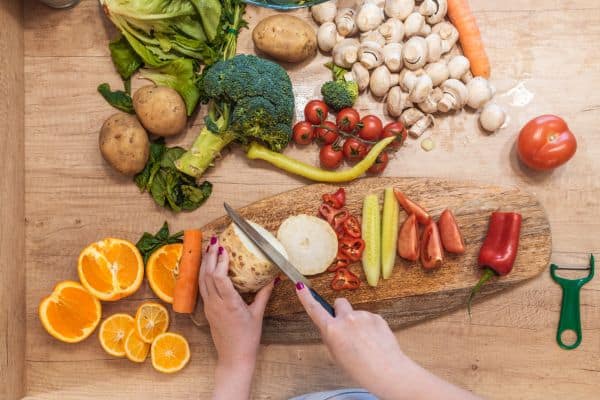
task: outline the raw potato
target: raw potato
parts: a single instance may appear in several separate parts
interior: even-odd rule
[[[289,260],[298,270],[302,274],[307,276],[321,273],[325,271],[335,259],[338,249],[338,243],[337,236],[334,231],[328,223],[320,218],[303,214],[286,218],[281,225],[277,233],[277,237],[286,250],[289,256]]]
[[[138,117],[143,126],[150,132],[156,135],[166,137],[177,135],[183,131],[187,122],[186,108],[183,100],[179,94],[173,89],[168,87],[149,85],[141,88],[136,91],[133,97],[133,106]]]
[[[310,57],[315,55],[317,51],[317,41],[316,34],[313,28],[303,20],[293,16],[277,14],[263,19],[254,29],[252,35],[254,44],[258,50],[275,59],[281,61],[295,63],[305,60]]]
[[[245,234],[233,223],[227,229],[223,231],[219,237],[219,242],[226,249],[230,259],[229,268],[229,274],[232,281],[237,290],[242,293],[255,292],[259,290],[272,281],[280,272],[277,266],[273,265]],[[285,248],[282,245],[271,233],[261,226],[253,222],[249,223],[280,252],[284,257],[288,258]]]
[[[104,123],[101,129],[99,137],[99,145],[102,156],[109,164],[122,174],[129,175],[133,175],[143,170],[148,159],[150,145],[147,133],[136,117],[132,115],[124,113],[117,113],[108,118]]]

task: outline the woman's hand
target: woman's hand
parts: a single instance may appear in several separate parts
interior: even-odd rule
[[[345,298],[336,299],[334,305],[336,317],[332,317],[312,296],[302,283],[296,285],[298,296],[309,316],[320,331],[323,341],[336,363],[356,382],[383,400],[458,399],[464,400],[477,399],[472,394],[450,384],[423,369],[403,354],[393,333],[386,322],[381,316],[364,311],[355,311]]]
[[[256,294],[254,301],[250,306],[246,304],[235,289],[228,275],[229,263],[229,256],[223,247],[219,246],[217,238],[213,236],[203,258],[199,278],[199,288],[204,304],[204,311],[210,326],[211,333],[218,355],[214,399],[245,399],[249,398],[252,376],[254,371],[261,335],[264,310],[273,288],[273,282],[263,288]]]

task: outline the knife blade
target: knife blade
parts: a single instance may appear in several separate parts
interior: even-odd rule
[[[225,202],[224,207],[227,213],[232,220],[240,229],[263,253],[268,259],[272,262],[295,284],[301,282],[307,287],[315,300],[317,300],[330,315],[335,316],[335,312],[332,306],[315,291],[311,286],[307,278],[303,275],[274,247],[249,223],[235,211]]]

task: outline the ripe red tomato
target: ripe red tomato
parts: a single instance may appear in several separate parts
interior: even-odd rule
[[[365,140],[370,141],[378,141],[381,135],[383,130],[383,126],[381,120],[377,116],[371,115],[367,115],[360,121],[362,125],[358,133],[359,137]]]
[[[383,134],[382,132],[381,139],[394,136],[398,138],[392,142],[388,147],[394,150],[398,150],[402,145],[407,137],[407,131],[403,124],[399,122],[391,122],[386,125],[383,129]]]
[[[576,138],[569,129],[565,121],[560,117],[553,115],[543,115],[535,118],[528,122],[521,130],[518,138],[517,147],[517,152],[522,162],[529,167],[536,170],[546,170],[553,169],[565,163],[571,159],[575,153],[577,148]]]
[[[362,160],[366,156],[367,152],[367,147],[364,143],[359,140],[355,138],[348,138],[343,145],[343,153],[346,160],[351,161],[355,161]]]
[[[293,139],[296,144],[302,145],[306,145],[312,143],[314,136],[314,129],[311,123],[307,121],[302,121],[295,124],[293,128]]]
[[[352,132],[356,127],[360,120],[360,115],[355,109],[351,108],[344,108],[338,112],[336,119],[336,124],[339,129],[344,132]]]
[[[338,139],[339,135],[336,125],[330,121],[324,121],[320,126],[315,129],[315,137],[325,144],[332,144]]]
[[[315,125],[319,124],[323,121],[325,121],[328,115],[328,107],[323,101],[319,100],[310,100],[306,105],[304,111],[305,119],[311,123]]]
[[[387,152],[383,151],[385,152],[380,153],[375,162],[368,170],[369,173],[374,174],[378,174],[384,171],[387,166],[389,159]]]
[[[322,147],[319,154],[320,163],[323,168],[331,169],[335,169],[339,167],[343,159],[343,154],[340,148],[331,144],[327,144]]]

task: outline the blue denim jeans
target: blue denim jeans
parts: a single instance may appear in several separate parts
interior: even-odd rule
[[[288,400],[378,400],[378,398],[363,389],[341,389],[332,391],[315,393],[308,394],[295,397]]]

